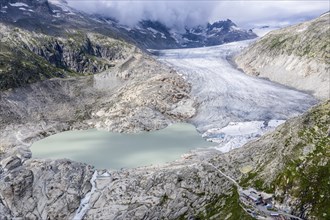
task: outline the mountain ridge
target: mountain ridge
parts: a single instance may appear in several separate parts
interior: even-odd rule
[[[259,39],[240,54],[235,59],[236,64],[245,72],[252,75],[269,78],[270,80],[312,93],[315,96],[320,99],[325,100],[330,98],[330,90],[329,86],[330,82],[329,71],[330,71],[329,62],[330,58],[329,54],[330,48],[330,42],[329,38],[330,32],[330,13],[328,12],[315,19],[278,30],[272,31],[263,37]]]
[[[117,39],[123,39],[146,49],[159,49],[182,48],[200,47],[218,45],[235,41],[250,39],[257,37],[251,30],[247,31],[239,28],[230,20],[221,21],[184,29],[185,32],[178,31],[167,27],[159,21],[143,20],[133,27],[124,26],[113,18],[97,14],[89,15],[69,7],[66,1],[52,0],[32,1],[34,0],[7,0],[1,3],[0,14],[0,20],[14,26],[26,29],[56,36],[61,35],[67,30],[73,28],[77,28],[89,30],[110,36]],[[202,27],[202,32],[197,31]]]
[[[258,36],[251,30],[246,31],[246,30],[238,28],[236,24],[229,19],[222,21],[218,21],[211,24],[209,22],[205,25],[198,25],[190,28],[186,27],[184,32],[175,30],[168,27],[159,21],[145,20],[140,21],[135,27],[127,27],[114,23],[114,25],[119,25],[118,27],[134,39],[141,42],[142,46],[149,49],[163,49],[186,48],[202,47],[219,45],[236,41],[252,39]]]

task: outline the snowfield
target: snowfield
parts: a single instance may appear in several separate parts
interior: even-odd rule
[[[157,59],[161,60],[176,69],[192,86],[192,95],[195,96],[199,104],[198,113],[191,121],[203,135],[207,139],[219,143],[218,149],[225,152],[241,146],[248,141],[261,135],[267,131],[274,129],[277,125],[282,123],[287,119],[298,115],[302,113],[318,101],[310,95],[267,80],[247,75],[234,67],[230,60],[230,58],[239,52],[253,41],[249,40],[219,46],[188,49],[182,49],[162,50],[156,51],[158,55]]]

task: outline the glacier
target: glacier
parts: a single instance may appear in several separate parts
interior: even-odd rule
[[[255,40],[247,40],[243,41],[230,43],[224,45],[208,47],[188,49],[150,50],[151,53],[157,54],[156,58],[177,70],[192,86],[192,94],[196,99],[199,106],[197,114],[190,121],[207,140],[219,143],[218,149],[225,152],[241,146],[250,140],[252,140],[271,130],[288,119],[299,115],[318,102],[313,96],[304,92],[296,90],[268,80],[248,75],[235,67],[232,58]]]

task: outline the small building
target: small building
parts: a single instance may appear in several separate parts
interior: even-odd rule
[[[242,193],[245,198],[257,204],[263,203],[262,202],[262,197],[258,195],[256,191],[250,188],[251,189],[246,190],[242,190]]]
[[[264,204],[268,204],[272,202],[273,196],[274,195],[262,192],[260,195],[262,198],[262,200]]]
[[[274,206],[270,203],[267,203],[266,208],[268,209],[272,209],[273,207]]]

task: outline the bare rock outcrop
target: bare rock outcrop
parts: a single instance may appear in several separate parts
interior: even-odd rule
[[[66,160],[46,161],[48,160],[29,160],[21,166],[8,169],[8,165],[4,168],[8,170],[1,174],[0,183],[1,200],[4,210],[0,212],[5,216],[1,216],[9,219],[17,217],[23,217],[27,219],[67,219],[71,214],[75,212],[82,198],[91,188],[89,181],[93,172],[92,167]],[[17,157],[15,160],[19,160]]]

